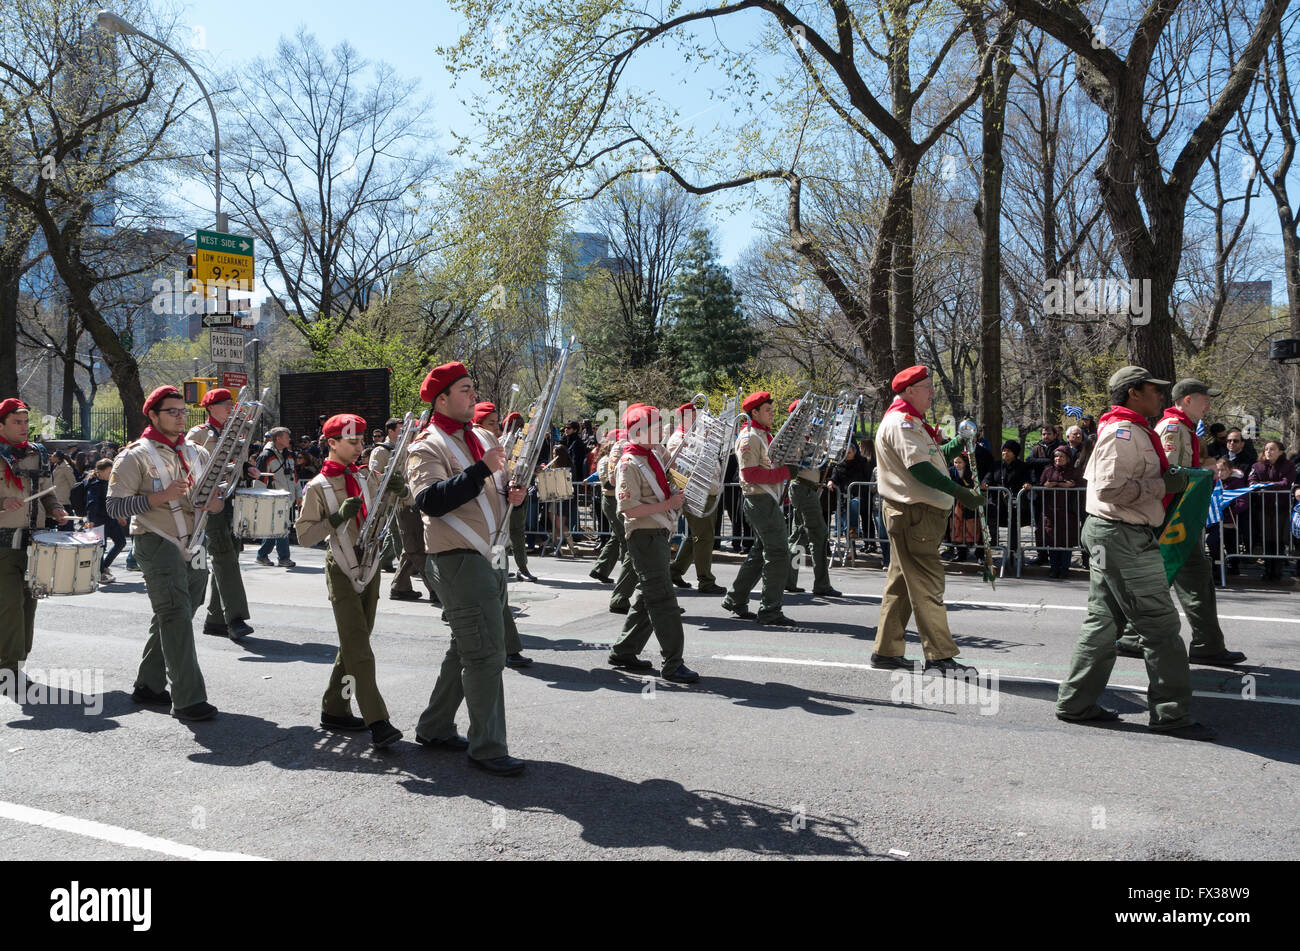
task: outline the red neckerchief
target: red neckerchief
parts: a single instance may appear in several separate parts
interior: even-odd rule
[[[5,465],[5,481],[12,484],[21,492],[25,491],[23,485],[21,478],[16,475],[8,465]],[[18,444],[13,444],[0,435],[0,441],[18,450],[27,451],[31,449],[31,445],[28,440]]]
[[[475,434],[471,423],[463,423],[435,411],[431,421],[437,425],[442,431],[450,436],[459,431],[464,433],[465,442],[470,451],[472,457],[475,462],[482,460],[484,456],[484,450]]]
[[[1188,416],[1181,410],[1176,407],[1167,408],[1161,420],[1173,419],[1186,426],[1191,434],[1193,455],[1191,467],[1199,467],[1200,458],[1199,439],[1195,432],[1195,427]]]
[[[192,485],[193,481],[181,447],[186,443],[183,435],[173,442],[151,425],[149,424],[141,434],[141,438],[148,439],[171,448],[175,453],[188,482]]]
[[[750,424],[751,428],[760,430],[765,434],[766,442],[769,446],[774,437],[772,431],[767,427],[762,425],[751,419]]]
[[[210,415],[205,423],[217,431],[220,432],[222,428],[222,424],[218,422]]]
[[[625,454],[648,457],[651,468],[655,475],[661,490],[666,498],[671,494],[668,481],[657,454],[649,447],[645,447],[630,443],[625,450]]]
[[[891,412],[900,411],[914,416],[921,421],[923,427],[936,444],[942,444],[941,434],[937,427],[932,426],[926,422],[922,413],[901,396],[897,396],[887,409],[885,415]]]
[[[1126,407],[1118,406],[1113,406],[1098,420],[1098,430],[1107,421],[1115,420],[1131,422],[1141,427],[1151,441],[1159,460],[1162,475],[1170,467],[1160,439],[1149,426],[1146,418]]]
[[[360,468],[356,464],[346,466],[334,460],[326,460],[322,465],[321,474],[328,478],[336,477],[340,474],[344,476],[346,494],[348,498],[362,497],[362,506],[357,517],[357,525],[361,525],[363,520],[368,514],[361,488],[359,483],[353,474],[359,472]]]

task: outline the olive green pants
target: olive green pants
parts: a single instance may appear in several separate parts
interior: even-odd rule
[[[619,570],[610,599],[609,605],[611,610],[617,610],[630,609],[631,600],[635,591],[637,582],[636,572],[632,564],[625,539],[620,559]]]
[[[206,622],[210,624],[225,625],[238,620],[247,620],[251,616],[239,567],[237,542],[233,532],[231,500],[227,500],[220,513],[209,514],[206,525],[205,544],[207,548],[212,584],[208,602]]]
[[[687,527],[687,531],[681,542],[671,567],[674,578],[683,578],[688,566],[694,563],[697,581],[702,588],[715,584],[716,580],[711,569],[713,553],[715,516],[714,505],[717,496],[711,494],[706,507],[710,510],[708,516],[700,518],[684,512]]]
[[[902,657],[905,653],[905,628],[914,613],[926,661],[935,661],[953,657],[960,653],[951,635],[944,601],[945,577],[938,550],[951,513],[937,507],[919,503],[897,503],[881,497],[881,511],[891,549],[891,557],[882,597],[880,618],[873,651],[884,657]]]
[[[801,551],[811,555],[814,568],[813,594],[820,594],[832,589],[829,574],[828,528],[822,510],[820,500],[820,487],[811,486],[799,478],[790,483],[790,499],[794,509],[793,528],[788,541],[792,558],[787,587],[797,586],[798,574],[802,560]]]
[[[762,597],[757,615],[760,622],[781,616],[783,594],[790,567],[790,556],[787,540],[785,522],[780,505],[765,491],[744,496],[744,512],[746,521],[756,536],[754,544],[740,568],[731,588],[722,603],[725,610],[747,609],[751,591],[761,576],[762,582]]]
[[[26,549],[2,548],[0,552],[0,669],[19,670],[31,652],[34,638],[34,619],[37,601],[25,584],[28,554]]]
[[[455,551],[429,555],[426,571],[444,605],[452,639],[428,703],[417,724],[416,735],[427,740],[449,739],[455,732],[455,716],[463,700],[469,714],[469,756],[486,761],[508,754],[503,679],[506,655],[504,614],[507,609],[505,570],[493,568],[491,562],[476,552]]]
[[[617,501],[614,495],[602,495],[602,511],[609,527],[610,535],[599,553],[593,572],[607,577],[613,569],[621,560],[626,542],[623,521],[617,510]]]
[[[173,707],[179,709],[207,701],[204,679],[198,664],[193,632],[193,619],[198,607],[203,604],[209,572],[193,568],[174,543],[158,535],[148,532],[134,536],[134,553],[143,573],[153,614],[135,684],[161,693],[170,681]]]
[[[1217,614],[1217,602],[1212,563],[1205,551],[1203,532],[1200,543],[1195,546],[1173,579],[1173,587],[1186,614],[1191,631],[1191,643],[1188,652],[1192,658],[1216,656],[1226,649],[1225,639]],[[1132,650],[1140,650],[1140,638],[1130,618],[1119,640],[1120,645]]]
[[[1081,530],[1081,543],[1090,554],[1088,614],[1081,629],[1068,674],[1058,690],[1057,712],[1065,717],[1087,718],[1106,687],[1116,658],[1116,642],[1127,621],[1134,623],[1144,655],[1149,679],[1148,698],[1149,722],[1152,729],[1171,729],[1192,723],[1187,711],[1191,696],[1190,674],[1186,649],[1179,633],[1180,621],[1172,602],[1155,529],[1118,522],[1090,515]]]
[[[419,576],[432,599],[434,591],[425,574],[427,557],[424,546],[424,523],[419,510],[413,506],[398,504],[395,515],[396,532],[390,529],[389,538],[398,537],[401,543],[398,547],[399,563],[389,588],[390,592],[408,592],[413,590],[411,576]]]
[[[355,697],[362,718],[367,725],[390,718],[388,711],[377,685],[376,664],[370,641],[376,614],[381,577],[377,571],[361,594],[356,592],[350,579],[334,559],[332,552],[327,552],[325,560],[327,590],[333,611],[339,643],[339,648],[322,702],[322,713],[342,717],[351,716],[351,699]]]
[[[622,633],[611,649],[611,657],[629,659],[637,656],[646,645],[652,631],[658,640],[663,658],[662,674],[671,674],[683,663],[684,635],[681,616],[671,580],[669,558],[669,532],[665,529],[632,531],[627,538],[629,559],[636,576],[636,589]]]
[[[511,509],[509,520],[509,531],[510,543],[516,567],[520,571],[528,571],[528,561],[525,531],[525,519],[527,502]]]

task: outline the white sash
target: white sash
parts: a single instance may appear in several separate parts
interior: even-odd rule
[[[349,576],[355,579],[359,578],[359,567],[355,558],[354,544],[349,536],[355,524],[353,520],[348,520],[330,532],[329,541],[329,548],[335,559]],[[326,502],[327,515],[332,515],[338,512],[340,505],[336,492],[326,476],[319,474],[309,482],[308,486],[314,483],[321,486]],[[367,478],[359,478],[358,481],[364,506],[368,512],[372,506]]]
[[[162,532],[157,533],[177,546],[185,557],[197,570],[206,567],[206,558],[199,555],[204,551],[202,545],[203,537],[202,532],[195,540],[194,548],[190,547],[190,535],[187,530],[183,514],[178,500],[172,500],[167,503],[177,529],[175,536]],[[161,456],[149,439],[141,438],[140,443],[145,449],[154,473],[154,478],[166,488],[173,480],[168,477],[168,471]],[[177,450],[178,454],[185,453],[187,465],[194,471],[199,464],[191,444],[182,444]]]
[[[778,484],[762,483],[755,483],[762,489],[768,493],[779,506],[781,501],[781,492]],[[765,438],[759,432],[750,426],[746,426],[742,431],[740,439],[745,439],[755,437],[761,439]],[[737,453],[738,460],[741,454]]]
[[[482,537],[460,518],[450,513],[439,516],[442,520],[465,539],[486,559],[492,561],[491,539],[495,537],[499,526],[485,489],[479,493],[476,499],[484,515],[488,531],[487,537]],[[426,436],[436,441],[451,454],[464,470],[474,464],[466,451],[435,424],[430,424]],[[500,473],[494,473],[491,482],[496,490],[500,490]]]

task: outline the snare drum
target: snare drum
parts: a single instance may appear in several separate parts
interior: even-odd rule
[[[538,502],[554,502],[568,500],[573,497],[573,488],[570,471],[566,469],[539,470],[536,475],[537,496]]]
[[[95,532],[86,531],[75,533],[52,531],[34,532],[28,551],[26,583],[36,598],[94,593],[98,588],[103,550],[103,538]]]
[[[283,490],[254,487],[237,489],[232,499],[233,509],[232,522],[235,534],[240,538],[246,540],[273,539],[287,536],[290,532],[293,497],[289,491]]]

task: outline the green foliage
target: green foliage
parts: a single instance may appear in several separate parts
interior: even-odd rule
[[[333,337],[333,343],[326,349],[315,353],[310,368],[314,371],[348,370],[387,367],[390,371],[390,396],[392,409],[399,414],[409,409],[414,410],[420,406],[419,390],[427,371],[426,358],[419,347],[402,337],[395,335],[383,336],[372,334],[364,326],[350,325]]]
[[[757,352],[757,336],[741,309],[740,295],[734,289],[727,269],[719,265],[707,231],[692,231],[690,244],[682,256],[682,267],[671,286],[668,313],[671,328],[667,336],[666,349],[678,362],[681,386],[687,391],[709,391],[723,377],[736,372]]]

